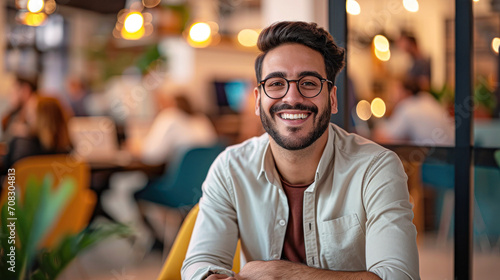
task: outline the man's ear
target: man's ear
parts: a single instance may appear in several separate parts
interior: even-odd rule
[[[337,87],[335,86],[334,85],[330,93],[331,109],[331,114],[335,114],[339,111],[338,110],[337,104],[338,106],[337,99]]]
[[[258,116],[260,116],[260,92],[258,88],[259,87],[255,87],[254,91],[255,103],[255,114]]]

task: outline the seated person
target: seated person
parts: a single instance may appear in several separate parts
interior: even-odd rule
[[[421,90],[417,82],[413,80],[407,79],[403,81],[395,81],[394,86],[394,98],[397,99],[393,112],[388,120],[378,123],[374,132],[374,140],[379,142],[390,143],[408,143],[416,145],[431,146],[453,146],[455,138],[454,135],[454,122],[444,107],[429,93]]]
[[[153,165],[160,164],[171,161],[182,155],[185,151],[191,147],[200,146],[209,146],[217,143],[217,135],[214,127],[209,119],[204,115],[195,113],[188,99],[183,94],[178,94],[174,96],[166,96],[165,107],[156,117],[148,133],[142,141],[141,147],[136,147],[132,150],[144,163]]]
[[[69,136],[67,125],[68,116],[58,99],[52,97],[42,96],[38,96],[30,100],[26,106],[26,113],[27,133],[24,135],[19,135],[14,137],[9,141],[7,154],[4,159],[4,164],[7,168],[11,167],[13,163],[22,158],[30,156],[39,155],[67,153],[71,151],[72,147]]]
[[[13,137],[20,136],[26,136],[28,133],[28,127],[26,123],[27,104],[33,102],[33,100],[37,98],[38,94],[37,90],[38,88],[36,78],[30,79],[17,75],[16,79],[10,95],[10,104],[8,112],[1,118],[2,137],[1,141],[10,141]]]
[[[413,215],[407,188],[407,178],[400,160],[395,153],[357,135],[348,133],[330,122],[330,115],[337,113],[335,78],[344,65],[344,50],[336,45],[331,35],[314,23],[296,22],[278,22],[263,30],[259,36],[258,47],[262,52],[256,59],[255,67],[258,84],[254,91],[256,97],[255,112],[260,118],[267,133],[226,149],[214,162],[203,185],[203,195],[199,203],[200,209],[182,271],[182,279],[419,279],[418,255],[416,241],[416,230],[412,222]],[[238,238],[241,242],[241,250],[247,262],[237,276],[230,270]]]

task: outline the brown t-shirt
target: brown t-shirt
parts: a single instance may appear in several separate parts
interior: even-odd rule
[[[283,260],[287,260],[299,263],[306,263],[306,257],[304,240],[303,221],[303,200],[304,192],[310,184],[306,185],[291,185],[281,180],[282,185],[287,197],[289,208],[289,216],[283,248],[282,257]]]

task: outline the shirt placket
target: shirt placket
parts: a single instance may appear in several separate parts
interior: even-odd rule
[[[304,196],[303,220],[304,224],[304,234],[305,248],[307,261],[307,265],[313,267],[320,267],[318,253],[318,249],[316,239],[316,222],[315,215],[316,217],[315,209],[316,211],[315,202],[315,195],[314,186],[310,186],[308,190],[305,191]]]

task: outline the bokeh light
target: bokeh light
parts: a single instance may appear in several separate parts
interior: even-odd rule
[[[371,110],[371,106],[369,102],[365,100],[360,100],[362,101],[359,101],[356,107],[356,111],[358,118],[364,121],[366,121],[370,118],[372,114]]]
[[[403,5],[406,10],[410,12],[418,12],[419,8],[419,4],[417,0],[403,0]]]
[[[347,0],[346,3],[346,9],[347,13],[348,13],[352,15],[359,15],[361,11],[361,9],[359,3],[355,0]]]
[[[375,55],[378,59],[385,62],[389,60],[391,56],[390,50],[385,52],[379,51],[378,49],[374,49]]]
[[[157,6],[159,3],[160,5],[161,0],[142,0],[142,5],[143,3],[144,7],[149,8],[153,8]]]
[[[53,0],[47,0],[45,3],[45,13],[50,14],[54,13],[57,7],[57,5],[55,1]]]
[[[499,52],[500,42],[500,38],[498,37],[494,37],[492,41],[491,46],[494,52],[498,54]]]
[[[210,26],[206,23],[201,22],[197,22],[192,25],[189,32],[189,36],[192,41],[199,43],[201,43],[209,40],[211,34],[211,30]]]
[[[125,27],[121,29],[121,37],[127,40],[137,40],[143,37],[145,33],[145,29],[143,25],[140,29],[134,32],[128,32]]]
[[[385,36],[381,35],[376,35],[373,40],[373,45],[374,43],[375,48],[382,52],[386,52],[390,50],[389,49],[390,45],[388,40]]]
[[[130,33],[134,33],[138,32],[141,28],[143,28],[144,23],[144,19],[141,13],[139,12],[132,12],[127,15],[124,22],[124,28],[126,32]]]
[[[374,98],[371,103],[371,111],[374,116],[378,118],[380,118],[384,116],[386,111],[386,107],[385,103],[382,99],[377,97],[378,98]]]
[[[250,29],[243,29],[238,33],[237,37],[240,44],[246,47],[252,47],[256,46],[259,34],[257,31]]]
[[[43,10],[44,6],[44,1],[42,0],[29,0],[27,4],[27,8],[29,12],[34,13],[38,13]]]

